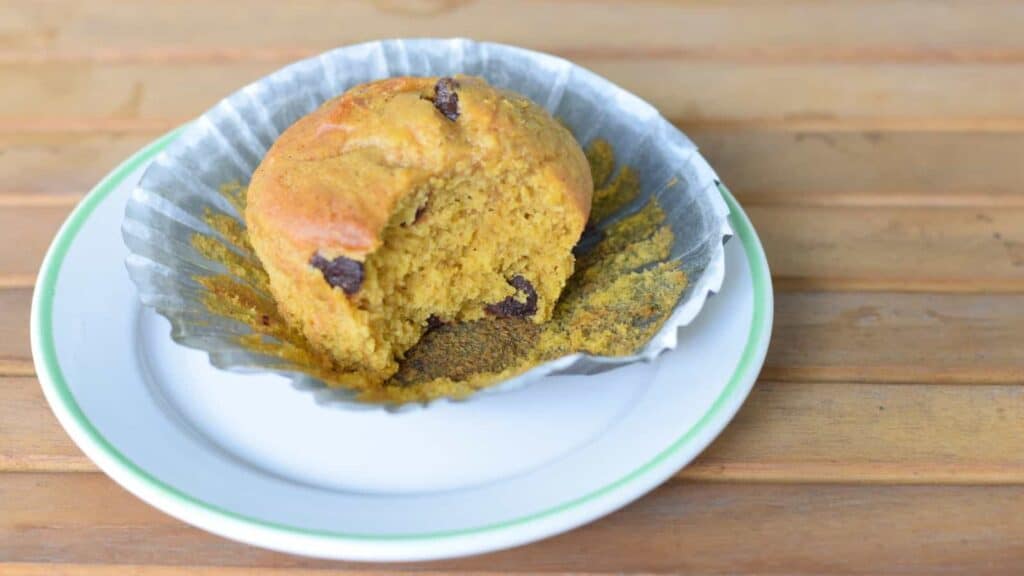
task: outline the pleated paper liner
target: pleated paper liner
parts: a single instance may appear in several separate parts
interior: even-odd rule
[[[280,322],[263,285],[262,272],[246,244],[239,206],[244,185],[278,135],[299,118],[356,84],[393,76],[478,75],[497,87],[513,89],[545,107],[589,150],[595,175],[607,177],[596,187],[592,223],[579,245],[578,282],[586,265],[614,252],[634,252],[590,267],[623,274],[675,269],[684,273],[687,282],[671,308],[658,312],[651,337],[632,351],[616,350],[614,357],[571,352],[505,378],[467,398],[516,389],[547,375],[596,373],[633,362],[648,361],[676,346],[678,331],[697,316],[709,295],[719,290],[725,277],[724,241],[731,235],[726,204],[718,191],[716,175],[691,142],[650,105],[604,79],[563,59],[514,47],[463,40],[416,39],[373,42],[338,49],[292,64],[232,94],[192,123],[147,169],[129,201],[122,232],[130,253],[126,264],[144,302],[170,321],[175,342],[207,352],[216,367],[236,371],[274,372],[290,377],[297,388],[314,392],[320,400],[342,407],[409,407],[427,404],[414,393],[389,397],[364,394],[324,382],[335,379],[324,356],[303,345],[302,337]],[[210,289],[233,280],[238,297],[251,297],[258,315],[250,319],[218,311]],[[645,296],[664,284],[652,279]],[[465,389],[453,394],[466,401]]]

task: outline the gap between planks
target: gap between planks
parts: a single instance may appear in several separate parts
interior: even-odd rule
[[[699,458],[667,480],[669,484],[689,482],[763,484],[910,485],[989,486],[1024,485],[1024,474],[1020,465],[1005,464],[957,466],[928,463],[859,462],[825,461],[818,462],[796,461],[775,461],[768,463],[746,462],[722,462],[714,460],[703,460]],[[53,457],[15,458],[0,454],[0,474],[33,474],[44,473],[67,474],[103,474],[92,462],[82,457]]]

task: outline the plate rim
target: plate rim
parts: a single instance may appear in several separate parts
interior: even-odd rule
[[[750,329],[741,355],[728,382],[700,419],[645,463],[600,488],[537,512],[481,526],[429,532],[378,534],[312,529],[259,519],[203,501],[159,479],[128,458],[100,433],[77,403],[57,359],[53,328],[53,306],[57,283],[67,251],[95,209],[135,171],[166,148],[188,124],[183,125],[146,144],[105,176],[79,203],[63,223],[47,251],[38,276],[31,306],[31,346],[37,375],[47,401],[68,435],[99,468],[124,488],[151,505],[183,521],[229,538],[285,552],[324,557],[369,560],[411,560],[451,557],[485,552],[537,540],[572,529],[625,506],[661,483],[691,461],[721,432],[745,401],[763,365],[772,330],[774,302],[770,273],[764,250],[750,220],[727,188],[717,183],[730,210],[729,220],[738,239],[743,244],[750,273],[754,300]],[[474,538],[506,532],[560,516],[561,524],[540,532],[514,535],[500,543],[474,542]],[[407,545],[450,543],[464,538],[457,551],[421,550],[419,554],[408,553]],[[379,544],[371,551],[352,550],[370,543]],[[685,459],[685,452],[697,448],[692,457]],[[683,461],[669,462],[680,455]]]

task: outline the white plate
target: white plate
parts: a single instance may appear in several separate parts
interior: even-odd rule
[[[701,316],[681,333],[679,347],[654,362],[587,377],[552,377],[520,391],[403,414],[341,410],[317,403],[312,395],[297,392],[283,376],[230,374],[210,367],[205,353],[173,345],[166,320],[140,305],[123,265],[126,253],[119,231],[126,200],[147,163],[174,137],[173,132],[141,150],[104,179],[79,205],[57,235],[44,262],[32,305],[32,348],[41,384],[55,415],[82,450],[119,484],[154,506],[182,520],[228,538],[296,554],[343,559],[387,561],[444,558],[491,551],[530,542],[574,528],[617,509],[651,490],[696,457],[721,431],[745,399],[763,363],[771,332],[773,298],[766,260],[756,234],[735,200],[723,189],[737,236],[726,246],[728,275],[721,293],[710,300]]]

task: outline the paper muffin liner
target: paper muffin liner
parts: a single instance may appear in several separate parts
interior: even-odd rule
[[[171,321],[173,341],[208,353],[214,366],[233,371],[275,372],[290,377],[297,388],[314,391],[319,400],[342,406],[366,408],[350,390],[330,387],[276,357],[257,353],[241,345],[241,338],[253,332],[245,323],[210,314],[202,299],[206,290],[194,278],[225,273],[224,266],[201,255],[190,241],[196,233],[217,236],[203,219],[211,210],[239,218],[238,210],[218,192],[224,183],[246,183],[274,140],[291,124],[327,100],[358,84],[392,76],[443,76],[461,74],[482,76],[493,86],[510,89],[527,96],[569,127],[582,146],[603,138],[616,150],[616,164],[632,166],[640,181],[640,197],[620,211],[632,213],[653,196],[657,198],[675,237],[670,256],[688,276],[688,285],[660,330],[633,356],[607,357],[578,353],[551,360],[479,392],[469,398],[516,389],[543,376],[559,374],[593,374],[634,362],[649,361],[677,345],[677,333],[697,316],[709,296],[721,288],[725,275],[724,243],[731,235],[727,206],[721,196],[716,175],[691,142],[646,102],[591,72],[558,57],[510,46],[460,39],[383,40],[345,47],[292,64],[233,93],[193,122],[150,164],[128,202],[122,233],[130,253],[126,264],[143,302]]]

